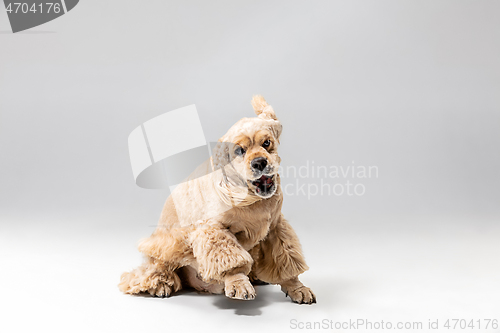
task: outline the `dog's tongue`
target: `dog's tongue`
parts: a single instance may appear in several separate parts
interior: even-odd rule
[[[258,180],[261,182],[266,185],[272,184],[272,180],[271,178],[264,175]]]

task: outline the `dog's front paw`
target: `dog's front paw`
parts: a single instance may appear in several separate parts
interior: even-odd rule
[[[150,288],[148,291],[151,295],[155,297],[159,297],[163,298],[168,297],[172,294],[172,287],[170,286],[165,282],[158,282],[157,286],[153,288]]]
[[[230,277],[226,278],[225,283],[225,295],[230,298],[244,300],[253,300],[256,296],[255,290],[249,280],[247,276],[243,274],[237,274]]]
[[[309,288],[305,286],[302,286],[294,290],[286,292],[286,295],[290,297],[293,302],[300,304],[309,304],[316,303],[316,297],[310,288]]]

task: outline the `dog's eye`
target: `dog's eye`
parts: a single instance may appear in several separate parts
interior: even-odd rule
[[[235,150],[235,154],[239,156],[240,156],[244,155],[245,151],[243,148],[238,146]]]
[[[265,140],[267,141],[264,141],[262,145],[264,148],[268,148],[269,147],[271,143],[270,140]]]

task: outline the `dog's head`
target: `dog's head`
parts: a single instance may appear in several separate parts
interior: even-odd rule
[[[279,165],[281,160],[278,154],[279,139],[282,131],[282,126],[278,120],[273,109],[265,100],[262,96],[253,96],[252,105],[258,117],[251,118],[243,118],[230,128],[228,132],[219,140],[220,144],[215,158],[220,165],[228,165],[224,169],[232,173],[228,177],[233,179],[226,180],[234,184],[245,184],[253,194],[261,198],[268,198],[275,194],[277,187],[277,174]]]

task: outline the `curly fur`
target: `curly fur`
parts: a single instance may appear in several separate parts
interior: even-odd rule
[[[250,280],[279,284],[284,292],[296,303],[315,303],[316,298],[312,291],[299,281],[298,276],[308,269],[304,259],[297,235],[281,213],[283,196],[277,171],[281,160],[277,153],[282,127],[273,109],[262,96],[254,96],[251,103],[258,117],[241,119],[220,139],[212,158],[193,173],[205,175],[190,178],[178,186],[166,201],[158,226],[153,234],[140,242],[139,249],[146,257],[145,262],[137,268],[122,275],[119,287],[124,293],[133,294],[148,292],[153,296],[167,297],[184,287],[191,287],[203,292],[220,293],[224,291],[227,297],[238,299],[254,299],[256,294]],[[274,180],[273,190],[264,195],[257,190],[254,181],[260,177],[251,166],[251,161],[258,157],[263,157],[267,160],[266,174]],[[243,147],[245,151],[243,156],[236,154],[235,146]],[[264,148],[263,141],[270,143]]]

